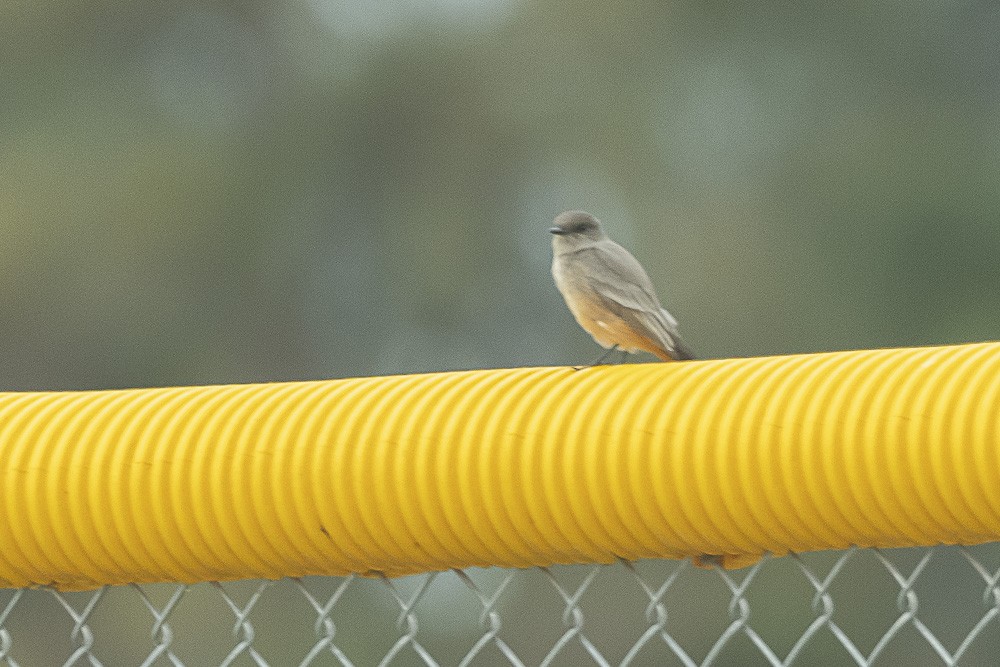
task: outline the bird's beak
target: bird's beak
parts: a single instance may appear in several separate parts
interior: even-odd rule
[[[566,230],[563,229],[559,227],[553,227],[548,230],[551,234],[558,235],[562,235],[566,233]]]

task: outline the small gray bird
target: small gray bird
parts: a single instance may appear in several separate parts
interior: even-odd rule
[[[677,320],[661,305],[651,281],[642,266],[629,252],[606,236],[595,216],[583,211],[567,211],[558,215],[549,231],[553,234],[553,254],[552,273],[557,287],[578,323],[602,346],[608,350],[595,364],[617,349],[632,353],[642,350],[653,354],[662,360],[678,360],[693,359],[693,354],[679,336]]]

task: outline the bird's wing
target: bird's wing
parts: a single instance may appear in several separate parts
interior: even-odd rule
[[[586,267],[586,280],[593,291],[607,308],[627,322],[634,328],[656,342],[673,356],[689,358],[689,351],[679,337],[677,320],[662,307],[650,279],[641,265],[629,252],[614,242],[608,241],[583,251],[587,256],[581,265]]]
[[[587,280],[594,290],[623,307],[635,310],[656,312],[662,308],[651,281],[640,263],[626,250],[611,240],[583,251],[588,255],[584,264],[590,269],[586,271]]]

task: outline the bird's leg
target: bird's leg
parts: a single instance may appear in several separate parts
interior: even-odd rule
[[[618,345],[614,343],[614,345],[606,350],[595,360],[588,366],[595,366],[599,365],[612,354],[616,351],[620,349]]]
[[[610,355],[615,351],[620,349],[618,345],[616,344],[603,352],[599,357],[589,364],[582,366],[573,366],[574,370],[580,370],[599,365]]]

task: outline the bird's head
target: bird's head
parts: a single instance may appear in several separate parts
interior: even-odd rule
[[[575,210],[563,212],[556,216],[553,222],[554,226],[548,230],[554,235],[553,246],[573,247],[597,242],[607,238],[598,220],[592,215],[584,211]]]

